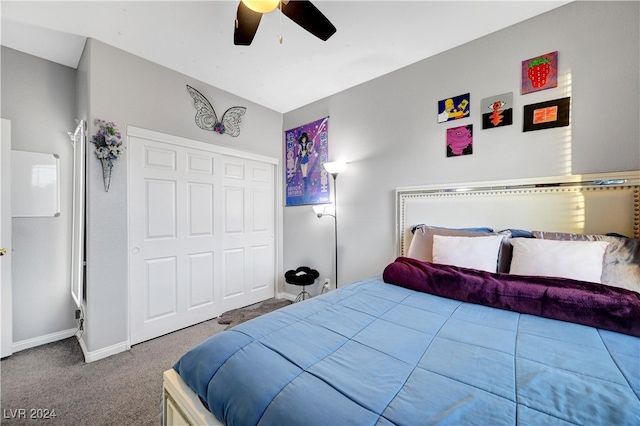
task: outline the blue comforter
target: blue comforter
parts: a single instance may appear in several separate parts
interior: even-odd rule
[[[242,324],[212,337],[184,355],[173,367],[220,421],[232,425],[346,425],[429,424],[536,425],[545,424],[640,425],[640,338],[587,326],[452,300],[384,283],[381,279],[369,279],[279,310]]]

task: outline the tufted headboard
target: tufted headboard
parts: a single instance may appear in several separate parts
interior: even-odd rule
[[[596,234],[616,233],[636,238],[640,237],[640,171],[580,175],[571,175],[519,180],[462,183],[444,186],[440,185],[396,188],[397,254],[405,255],[411,239],[411,227],[417,224],[457,228],[478,227],[490,227],[496,230],[513,229]]]

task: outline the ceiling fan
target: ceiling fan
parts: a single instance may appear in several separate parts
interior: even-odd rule
[[[268,13],[278,8],[285,15],[295,22],[304,29],[319,38],[325,41],[333,35],[336,31],[335,26],[308,0],[241,0],[238,6],[234,35],[234,44],[249,46],[252,42],[263,14]]]

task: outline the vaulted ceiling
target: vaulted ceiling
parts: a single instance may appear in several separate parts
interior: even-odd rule
[[[236,46],[232,43],[238,0],[164,1],[1,1],[1,45],[76,68],[87,36],[93,38],[282,113],[292,110],[548,11],[570,1],[387,1],[365,0],[345,1],[313,0],[314,5],[337,27],[337,32],[326,42],[317,39],[276,10],[263,16],[253,43],[249,46]]]

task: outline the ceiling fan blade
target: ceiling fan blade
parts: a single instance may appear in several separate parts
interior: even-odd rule
[[[282,12],[300,26],[317,37],[325,41],[331,37],[336,31],[335,26],[308,0],[289,0],[291,1],[281,3],[280,7]]]
[[[235,22],[234,39],[234,45],[242,45],[247,46],[251,44],[255,35],[262,17],[262,13],[255,12],[247,7],[241,0],[238,5],[237,18]]]

